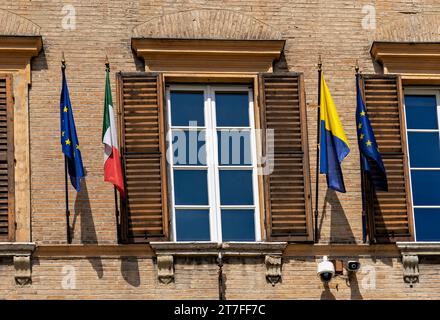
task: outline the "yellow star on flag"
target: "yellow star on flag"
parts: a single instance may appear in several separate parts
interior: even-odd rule
[[[64,138],[65,132],[65,131],[62,131],[62,135]]]
[[[66,145],[70,145],[71,143],[70,139],[68,139],[65,141]]]
[[[364,136],[364,134],[361,134],[360,136],[360,140],[363,140]]]
[[[365,111],[363,111],[359,114],[362,116],[365,116]]]
[[[78,150],[80,149],[80,148],[78,144],[76,146],[77,151]]]
[[[362,127],[362,123],[359,123],[358,128],[359,129],[363,128]]]
[[[366,144],[369,148],[372,144],[372,143],[369,139],[366,143]]]
[[[63,112],[67,112],[68,110],[67,106],[65,106],[63,110],[65,111]]]

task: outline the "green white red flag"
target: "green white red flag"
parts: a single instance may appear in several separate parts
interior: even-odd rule
[[[115,123],[114,111],[109,76],[109,68],[107,68],[106,73],[105,96],[103,121],[102,142],[104,145],[104,181],[112,183],[119,191],[122,197],[124,197],[124,184],[117,136],[117,131]]]

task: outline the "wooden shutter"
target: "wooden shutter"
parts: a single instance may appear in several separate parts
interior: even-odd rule
[[[14,149],[13,126],[13,118],[14,112],[13,107],[12,84],[12,76],[8,75],[0,75],[0,241],[14,241],[15,234],[14,211]]]
[[[307,134],[304,82],[302,74],[288,72],[286,73],[260,74],[259,80],[260,92],[261,121],[263,129],[273,129],[274,135],[273,170],[271,174],[264,176],[265,216],[266,229],[269,240],[278,241],[313,241],[313,235],[311,210],[310,179]],[[263,135],[263,156],[267,156],[265,149],[268,134]]]
[[[124,242],[144,242],[168,239],[168,214],[165,141],[164,124],[163,88],[161,75],[156,73],[138,73],[119,73],[117,77],[117,86],[119,101],[119,121],[121,148],[126,187],[126,198],[121,207],[121,222],[122,238]]]
[[[364,75],[363,77],[366,106],[368,113],[383,160],[386,169],[388,181],[388,192],[375,191],[373,187],[367,183],[365,188],[367,204],[366,208],[369,219],[370,235],[372,242],[383,243],[409,240],[413,239],[413,233],[412,210],[410,197],[406,134],[403,112],[403,97],[401,79],[396,75]]]

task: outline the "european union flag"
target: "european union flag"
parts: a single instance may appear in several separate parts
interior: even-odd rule
[[[61,138],[62,152],[64,153],[67,163],[68,171],[72,185],[79,193],[80,189],[80,182],[82,177],[84,177],[84,173],[81,154],[74,121],[69,94],[64,68],[62,68],[62,88],[60,102],[60,112]]]
[[[357,103],[356,118],[358,142],[361,155],[361,159],[364,171],[367,172],[370,179],[376,190],[381,191],[388,191],[386,172],[382,159],[381,153],[379,151],[377,143],[367,113],[360,88],[360,76],[356,75],[357,95]]]

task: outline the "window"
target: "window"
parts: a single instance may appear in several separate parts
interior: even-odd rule
[[[405,110],[407,131],[412,200],[415,225],[415,235],[416,241],[440,241],[440,89],[405,88]]]
[[[215,242],[238,241],[312,241],[313,237],[307,133],[304,76],[298,73],[264,73],[240,79],[240,84],[228,75],[210,76],[205,80],[213,85],[204,85],[196,74],[172,74],[153,72],[117,73],[118,115],[121,151],[127,196],[121,200],[119,228],[122,243],[145,243],[155,241],[208,241]],[[254,90],[258,90],[259,104],[254,106]],[[257,142],[258,146],[258,159],[262,162],[257,164]],[[225,79],[234,85],[226,85]]]
[[[169,85],[166,92],[167,99],[168,129],[167,137],[168,143],[167,158],[169,166],[169,177],[173,240],[178,241],[257,241],[261,239],[260,232],[257,168],[253,98],[252,90],[246,86],[194,85],[195,86]]]

